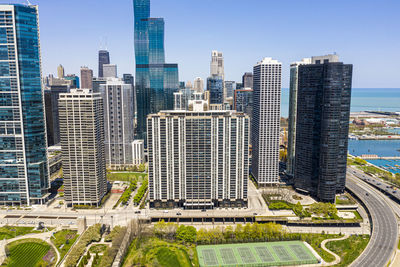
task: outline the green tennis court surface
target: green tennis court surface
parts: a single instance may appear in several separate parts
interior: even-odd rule
[[[255,266],[278,266],[297,265],[318,263],[318,261],[309,249],[300,241],[286,241],[284,242],[273,242],[249,243],[215,245],[197,246],[197,250],[200,267],[218,267]]]

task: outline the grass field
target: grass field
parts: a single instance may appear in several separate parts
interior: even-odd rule
[[[5,260],[4,264],[9,267],[47,266],[52,266],[56,262],[57,258],[55,252],[51,249],[50,245],[43,241],[38,239],[26,239],[22,240],[19,240],[11,243],[7,246],[11,255]],[[53,261],[50,260],[53,258]]]
[[[236,244],[198,246],[197,251],[199,259],[199,263],[200,267],[235,266],[281,266],[307,264],[311,264],[318,263],[318,261],[307,247],[300,241],[285,241],[281,242],[244,243]]]
[[[369,241],[369,235],[360,235],[358,236],[354,235],[344,240],[327,242],[326,246],[327,248],[342,258],[341,262],[334,266],[341,267],[348,266],[352,262],[360,255],[367,245]]]
[[[147,173],[133,172],[119,172],[117,173],[107,173],[107,180],[110,181],[129,181],[129,182],[133,181],[137,181],[141,182],[143,179],[147,177]]]
[[[59,251],[61,259],[62,259],[69,250],[71,247],[75,242],[78,236],[77,231],[69,230],[62,230],[60,231],[55,233],[53,237],[51,237],[51,241]]]
[[[41,232],[32,230],[35,228],[31,227],[19,227],[7,226],[3,226],[5,227],[0,227],[0,240],[13,238],[17,236],[25,235],[31,233],[36,233]]]
[[[137,239],[133,241],[129,249],[128,254],[125,259],[123,266],[150,266],[177,267],[186,267],[199,266],[197,259],[196,250],[194,245],[187,246],[176,243],[169,242],[154,238],[144,239],[139,240]]]

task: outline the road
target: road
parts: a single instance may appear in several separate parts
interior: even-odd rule
[[[361,199],[361,201],[365,204],[371,215],[372,219],[372,233],[370,241],[361,255],[353,262],[352,267],[361,267],[370,266],[383,267],[387,265],[397,247],[398,229],[397,219],[394,212],[388,203],[389,199],[381,193],[375,190],[359,179],[354,176],[352,171],[348,171],[347,176],[346,187]]]

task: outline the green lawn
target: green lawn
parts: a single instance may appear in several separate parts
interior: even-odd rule
[[[11,243],[7,246],[11,255],[5,260],[4,264],[9,267],[47,266],[54,264],[57,259],[55,252],[51,249],[50,245],[43,241],[38,239],[26,239],[22,240],[19,240]],[[52,263],[51,258],[55,257]]]
[[[196,250],[194,245],[187,246],[180,244],[161,240],[157,238],[149,238],[139,240],[137,239],[132,242],[124,262],[123,266],[150,266],[177,267],[186,267],[199,266],[197,256]]]
[[[61,260],[69,250],[71,247],[75,242],[78,236],[77,231],[69,230],[62,230],[60,231],[55,233],[53,238],[52,236],[51,238],[51,242],[55,245],[58,250],[60,254]]]
[[[107,180],[110,181],[129,181],[129,182],[133,181],[137,181],[141,182],[143,179],[147,177],[147,173],[133,172],[124,172],[122,173],[107,173]]]
[[[13,238],[17,236],[25,235],[31,233],[38,233],[41,231],[36,231],[32,230],[35,228],[31,227],[19,227],[7,226],[3,226],[5,227],[0,227],[0,240]]]
[[[342,258],[341,262],[334,266],[341,267],[348,266],[360,255],[367,245],[369,241],[369,235],[360,235],[358,236],[354,235],[344,240],[327,242],[326,246],[327,248]]]
[[[103,244],[97,244],[92,246],[91,246],[89,250],[91,254],[92,253],[94,254],[97,253],[103,253],[108,247],[107,245]]]

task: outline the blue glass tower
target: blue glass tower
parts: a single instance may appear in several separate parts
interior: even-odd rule
[[[173,93],[177,91],[179,87],[178,70],[177,64],[165,64],[164,36],[164,20],[161,18],[150,18],[150,0],[133,0],[134,8],[134,15],[135,31],[134,35],[135,49],[136,71],[137,117],[136,139],[146,139],[146,121],[147,115],[158,112],[161,110],[168,110],[173,109]]]
[[[210,93],[210,104],[223,104],[224,102],[223,81],[222,77],[213,75],[212,77],[208,77],[207,80],[207,89]]]
[[[43,94],[41,84],[41,72],[40,49],[37,6],[12,5],[0,4],[0,11],[0,136],[0,203],[6,204],[15,203],[28,205],[44,201],[49,187],[46,145],[46,128],[44,116]]]

